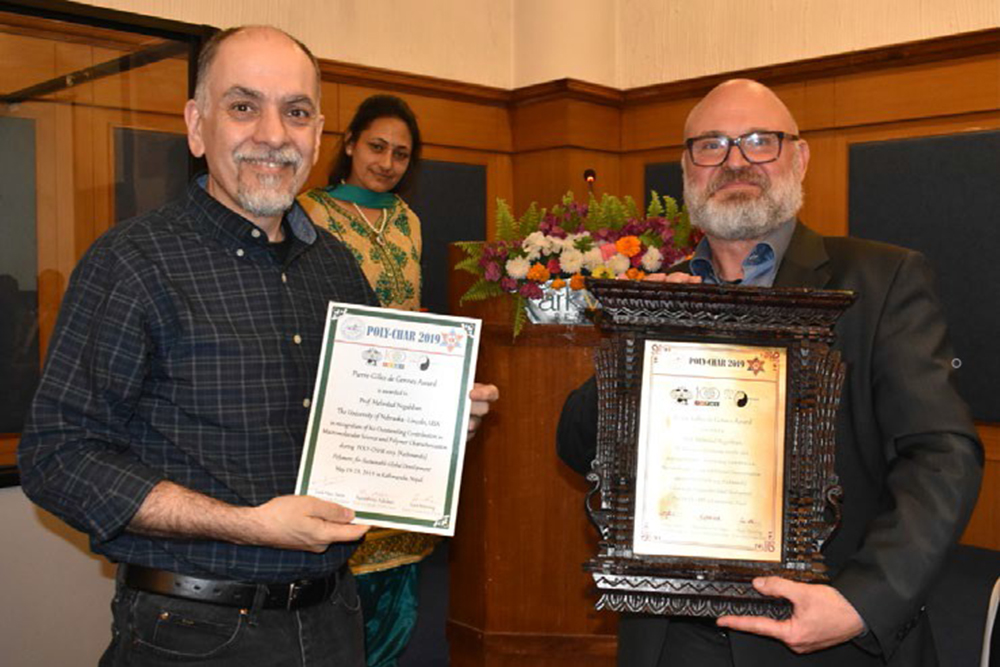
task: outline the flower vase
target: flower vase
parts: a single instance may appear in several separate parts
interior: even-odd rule
[[[596,302],[590,294],[584,289],[574,290],[567,285],[557,289],[552,288],[551,280],[542,285],[543,296],[537,299],[533,298],[526,299],[526,313],[530,322],[536,324],[583,325],[590,323],[585,314],[586,310],[596,306]]]

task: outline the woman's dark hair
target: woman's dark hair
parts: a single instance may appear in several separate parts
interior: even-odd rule
[[[399,119],[406,124],[411,135],[412,144],[410,154],[410,160],[407,170],[391,192],[396,193],[406,192],[413,182],[420,162],[422,142],[416,118],[412,111],[405,101],[393,95],[380,94],[369,97],[360,104],[345,132],[329,180],[329,185],[335,186],[349,177],[352,169],[352,157],[346,153],[347,144],[356,142],[362,132],[369,128],[376,119],[388,117]]]

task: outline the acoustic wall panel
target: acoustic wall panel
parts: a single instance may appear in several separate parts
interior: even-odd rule
[[[957,381],[977,420],[1000,423],[1000,217],[1000,131],[961,134],[855,144],[849,152],[849,211],[850,235],[904,246],[924,253],[934,266],[958,361]]]
[[[423,274],[422,305],[431,312],[448,313],[448,278],[452,269],[448,264],[448,244],[455,241],[484,240],[486,212],[486,166],[429,160],[423,160],[412,193],[406,196],[407,202],[420,218],[422,226],[423,242],[422,268]]]

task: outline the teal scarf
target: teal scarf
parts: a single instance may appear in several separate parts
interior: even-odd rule
[[[371,209],[389,209],[396,205],[396,195],[389,192],[380,193],[342,182],[338,185],[327,189],[330,195],[334,198],[358,204],[360,206]]]

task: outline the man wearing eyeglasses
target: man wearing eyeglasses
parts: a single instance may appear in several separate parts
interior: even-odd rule
[[[900,248],[847,238],[824,238],[795,219],[802,203],[802,183],[811,155],[792,115],[771,90],[751,80],[731,80],[713,89],[690,113],[685,127],[684,194],[692,221],[706,234],[692,258],[663,279],[673,282],[854,290],[859,298],[836,325],[837,345],[848,368],[836,424],[837,473],[844,490],[842,522],[822,551],[831,574],[830,585],[799,583],[776,577],[762,577],[753,582],[759,593],[791,600],[794,612],[789,620],[728,616],[717,619],[672,618],[624,614],[619,627],[619,664],[633,667],[747,665],[937,665],[924,603],[950,549],[956,544],[976,501],[982,470],[982,448],[965,404],[956,393],[951,377],[953,357],[927,263],[919,254]],[[564,461],[579,472],[587,472],[595,453],[597,394],[593,378],[568,397],[558,431],[558,450]]]

